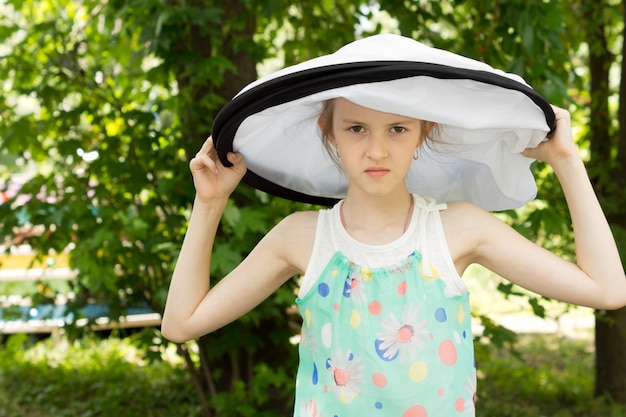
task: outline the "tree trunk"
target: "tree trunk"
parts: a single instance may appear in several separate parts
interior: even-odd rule
[[[596,375],[595,396],[601,396],[608,395],[615,401],[622,404],[626,404],[626,358],[624,354],[626,347],[626,308],[614,311],[601,311],[596,314]]]
[[[591,142],[591,177],[600,199],[604,204],[609,222],[613,225],[626,227],[626,211],[624,203],[626,153],[626,67],[622,56],[622,73],[619,98],[619,136],[611,132],[611,117],[609,109],[609,98],[611,94],[609,83],[609,69],[614,59],[609,50],[605,26],[602,19],[595,18],[603,11],[603,3],[592,0],[583,2],[583,20],[588,23],[586,34],[589,50],[589,63],[591,80],[590,93],[591,99],[590,122]],[[617,402],[626,404],[626,334],[626,308],[615,311],[597,311],[596,316],[595,345],[596,355],[595,396],[607,395]],[[618,152],[617,159],[612,154],[617,146]],[[622,17],[626,23],[626,14]]]
[[[179,113],[184,147],[188,161],[192,158],[210,133],[211,126],[216,110],[215,96],[228,100],[241,88],[256,78],[256,63],[244,48],[240,48],[237,44],[252,43],[256,28],[256,14],[248,10],[244,1],[222,1],[211,6],[221,8],[221,22],[228,22],[227,29],[214,28],[208,29],[209,22],[191,22],[181,32],[176,41],[176,48],[181,55],[193,57],[193,61],[175,64],[175,75],[179,91],[180,104]],[[193,361],[186,350],[179,348],[179,353],[183,353],[188,371],[198,396],[203,416],[210,417],[215,414],[211,411],[210,399],[222,392],[229,392],[232,388],[234,381],[243,379],[239,368],[240,364],[237,359],[242,352],[239,347],[234,347],[229,355],[209,360],[208,353],[209,346],[215,335],[205,335],[197,340],[199,360]],[[211,60],[216,57],[224,58],[229,61],[233,69],[225,71],[222,81],[218,84],[197,73],[212,65]],[[202,8],[205,4],[205,0],[192,0],[186,4]],[[214,369],[223,377],[214,375]]]
[[[226,58],[230,63],[232,70],[226,70],[220,83],[207,82],[205,77],[199,77],[184,65],[179,66],[176,77],[180,93],[180,116],[182,125],[185,151],[188,158],[193,157],[209,134],[216,109],[216,95],[227,102],[243,87],[257,78],[255,57],[259,57],[259,46],[254,45],[254,36],[256,32],[257,18],[254,6],[243,0],[221,1],[223,27],[216,30],[207,30],[204,24],[190,24],[178,39],[177,45],[179,49],[187,50],[201,62],[211,65],[211,59],[215,57]],[[253,326],[234,323],[228,328],[221,329],[197,339],[199,360],[193,362],[187,357],[186,363],[195,388],[199,395],[204,417],[227,415],[230,411],[220,412],[212,408],[211,400],[220,394],[232,392],[244,386],[249,393],[253,391],[254,366],[265,363],[269,369],[280,369],[289,365],[288,359],[293,356],[293,347],[288,342],[288,336],[283,329],[288,329],[289,318],[286,314],[270,319],[264,319]],[[282,392],[266,392],[265,411],[274,411],[278,415],[287,415],[293,411],[293,407]],[[245,203],[238,188],[231,196],[237,206]],[[200,5],[207,0],[191,0]],[[276,344],[277,339],[285,342]],[[238,338],[232,333],[239,332]],[[223,343],[229,346],[224,350]],[[211,6],[218,6],[216,1]]]
[[[222,82],[217,86],[206,81],[206,76],[199,76],[182,64],[176,77],[180,93],[181,108],[179,112],[183,133],[183,141],[188,159],[192,158],[210,133],[211,125],[216,112],[214,100],[216,96],[228,101],[242,88],[257,78],[256,61],[244,45],[254,45],[253,39],[256,32],[256,14],[243,0],[221,0],[223,10],[222,21],[228,23],[228,29],[217,35],[215,31],[208,31],[205,26],[211,23],[193,24],[178,38],[177,47],[181,50],[188,50],[194,55],[209,62],[213,58],[218,57],[227,59],[235,70],[224,72]],[[200,6],[206,0],[195,0]],[[201,67],[195,70],[206,70]],[[215,36],[221,37],[216,41]],[[199,84],[197,80],[203,80]]]

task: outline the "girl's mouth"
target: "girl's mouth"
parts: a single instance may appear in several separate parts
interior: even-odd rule
[[[384,168],[380,167],[372,167],[365,170],[365,173],[369,176],[373,178],[380,178],[384,176],[389,173],[389,169]]]

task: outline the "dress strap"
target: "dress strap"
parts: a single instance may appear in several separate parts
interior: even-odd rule
[[[428,253],[428,234],[426,232],[429,218],[433,212],[437,212],[446,208],[448,206],[444,203],[437,203],[435,199],[431,197],[426,197],[420,196],[413,194],[414,203],[414,213],[417,217],[417,239],[416,246],[420,251],[422,255],[422,272],[427,275],[432,275],[430,260]]]

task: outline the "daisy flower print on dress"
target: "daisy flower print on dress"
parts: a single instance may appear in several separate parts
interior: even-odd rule
[[[343,293],[345,297],[357,303],[361,303],[366,301],[365,286],[365,282],[373,279],[368,268],[352,267],[349,276],[345,279]]]
[[[470,415],[474,415],[475,411],[476,395],[477,387],[476,376],[476,372],[474,371],[473,375],[466,377],[466,381],[464,386],[468,393],[468,397],[466,398],[459,397],[455,403],[455,409],[460,412]]]
[[[299,417],[322,417],[322,414],[318,411],[316,402],[314,400],[310,400],[306,402],[301,402],[299,408]]]
[[[399,355],[401,360],[407,358],[414,359],[418,349],[423,349],[428,337],[427,324],[427,320],[419,320],[419,306],[409,306],[404,308],[400,321],[392,312],[386,319],[381,319],[382,332],[377,333],[378,338],[375,343],[376,351],[381,358],[387,361],[395,360]]]
[[[333,382],[330,388],[341,402],[348,403],[361,394],[360,384],[364,384],[365,380],[363,374],[363,366],[360,362],[360,358],[352,354],[349,350],[343,353],[341,349],[337,348],[332,355],[326,362],[327,371],[332,375]]]

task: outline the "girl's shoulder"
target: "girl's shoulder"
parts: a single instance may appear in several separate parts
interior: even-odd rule
[[[474,222],[478,218],[489,212],[470,202],[464,201],[453,201],[446,204],[446,208],[440,211],[441,215],[441,219],[444,226],[451,226],[449,227],[457,226],[464,227]]]
[[[447,203],[446,209],[440,211],[441,220],[446,236],[449,240],[461,237],[466,240],[473,234],[472,231],[476,231],[480,226],[479,225],[484,221],[483,216],[490,214],[485,210],[469,202],[463,201],[454,201]]]
[[[442,221],[447,221],[447,219],[454,219],[466,217],[467,220],[480,219],[486,216],[491,216],[491,213],[480,207],[468,201],[453,201],[447,203],[445,209],[441,211]]]
[[[281,221],[269,232],[267,236],[276,250],[280,251],[289,264],[293,267],[300,273],[304,273],[313,249],[317,227],[318,215],[318,211],[303,211],[299,212],[295,212],[287,216]]]
[[[447,208],[441,211],[441,221],[448,247],[455,264],[460,274],[471,264],[475,262],[478,248],[482,245],[489,234],[492,227],[492,222],[500,222],[497,218],[487,211],[469,202],[463,201],[455,201],[447,204]]]
[[[454,201],[447,204],[447,208],[441,211],[441,219],[444,229],[454,234],[462,234],[465,239],[472,236],[476,238],[479,238],[489,234],[494,227],[498,228],[505,224],[501,220],[490,212],[470,202],[464,201]]]
[[[283,219],[279,224],[281,227],[294,232],[305,233],[309,230],[312,229],[314,233],[317,226],[317,222],[319,214],[319,211],[299,211],[290,214]]]
[[[302,241],[310,240],[312,242],[315,236],[318,217],[318,212],[314,211],[301,211],[292,213],[281,220],[269,233],[280,236],[280,238],[285,239],[287,243],[293,240]]]

